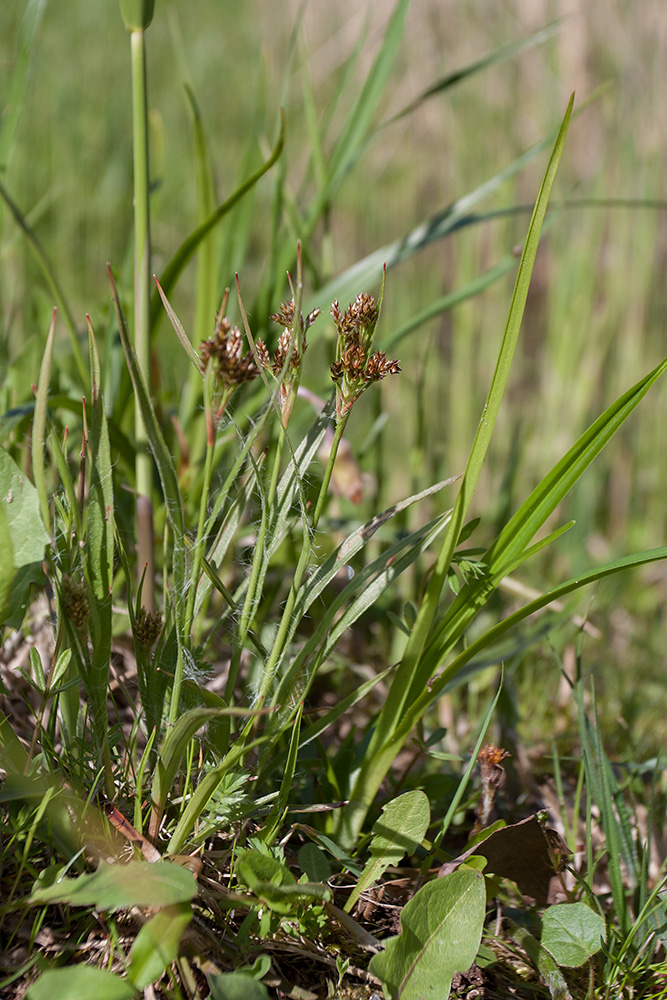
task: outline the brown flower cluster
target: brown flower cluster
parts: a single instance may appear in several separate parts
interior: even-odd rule
[[[283,327],[283,332],[280,336],[272,359],[268,349],[262,340],[258,340],[256,345],[257,355],[261,365],[278,379],[282,374],[282,382],[280,388],[280,406],[283,425],[287,426],[297,392],[301,367],[307,347],[306,334],[320,313],[320,309],[315,309],[304,319],[303,315],[295,316],[295,302],[282,303],[279,312],[271,315],[270,319]]]
[[[336,384],[337,406],[337,418],[340,419],[346,415],[355,401],[369,384],[401,371],[398,360],[388,361],[383,350],[371,354],[372,343],[379,316],[379,309],[372,295],[362,293],[342,314],[337,300],[332,304],[331,312],[338,334],[336,360],[330,365],[331,378]]]
[[[232,389],[257,377],[259,371],[250,351],[243,353],[243,337],[240,330],[232,326],[231,321],[220,311],[217,316],[213,338],[202,342],[199,349],[202,369],[205,373],[209,363],[214,364],[216,381],[221,382],[226,389]]]

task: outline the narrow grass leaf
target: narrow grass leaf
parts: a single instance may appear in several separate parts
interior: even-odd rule
[[[56,322],[56,310],[54,309],[46,340],[37,389],[33,421],[31,449],[33,479],[39,502],[42,523],[45,530],[49,533],[51,524],[48,493],[46,482],[44,452],[45,451],[47,406]]]
[[[32,228],[1,182],[0,183],[0,196],[4,201],[24,235],[53,297],[65,320],[69,336],[72,353],[82,389],[87,393],[87,371],[78,337],[78,332],[74,318],[50,260]]]
[[[180,494],[175,468],[158,423],[150,396],[140,370],[125,318],[123,314],[110,265],[108,271],[121,341],[135,393],[138,399],[149,443],[158,469],[168,516],[174,537],[173,546],[173,585],[178,596],[184,594],[186,581],[185,538],[185,529],[182,500]],[[176,609],[182,609],[178,617],[180,638],[180,626],[184,611],[184,602],[180,598],[176,603]]]
[[[218,280],[217,269],[218,245],[220,241],[220,229],[213,229],[200,245],[197,254],[197,265],[195,299],[194,342],[199,343],[205,339],[217,310]],[[192,88],[186,84],[185,92],[192,121],[197,199],[197,216],[200,224],[212,215],[216,206],[215,187],[210,150],[201,114]]]
[[[552,145],[555,136],[550,135],[533,146],[510,164],[503,168],[472,191],[451,203],[405,235],[374,251],[354,264],[309,297],[305,309],[310,310],[323,301],[332,301],[336,297],[341,302],[352,301],[360,288],[368,287],[378,280],[385,263],[388,270],[463,226],[481,221],[486,217],[471,215],[473,208],[515,176]],[[509,260],[505,259],[509,269]]]
[[[398,0],[390,18],[378,53],[362,86],[355,105],[349,109],[346,121],[329,160],[329,180],[325,191],[327,199],[331,197],[356,159],[356,151],[365,140],[370,130],[379,105],[386,88],[398,50],[404,35],[404,24],[410,0]]]
[[[191,342],[176,313],[169,302],[157,278],[153,276],[162,302],[171,324],[187,356],[201,377],[202,372],[201,365],[201,360]]]
[[[304,705],[302,701],[297,708],[292,726],[289,749],[278,796],[273,806],[263,830],[256,835],[267,844],[272,843],[280,827],[287,805],[292,787],[300,743],[299,739]]]
[[[189,743],[198,731],[209,722],[224,715],[240,714],[238,709],[198,707],[186,711],[168,730],[159,751],[158,761],[153,781],[152,800],[153,816],[151,824],[151,837],[156,836],[157,828],[180,766]],[[243,715],[251,715],[253,710],[249,709]]]
[[[507,617],[474,641],[446,667],[420,695],[408,713],[400,731],[409,733],[410,729],[435,697],[440,696],[447,685],[458,673],[467,662],[483,649],[490,646],[522,620],[562,597],[598,580],[624,571],[667,558],[667,546],[642,553],[634,554],[593,569],[554,588]],[[437,663],[434,657],[435,668]]]
[[[169,295],[185,267],[200,246],[202,242],[227,213],[244,197],[274,164],[281,155],[285,141],[285,121],[284,114],[281,109],[281,129],[276,145],[266,162],[246,180],[240,186],[232,195],[216,208],[214,212],[191,233],[177,250],[164,269],[160,277],[160,284],[165,295]],[[154,333],[159,315],[159,297],[156,291],[151,299],[151,328]]]
[[[244,757],[256,747],[261,746],[267,739],[263,736],[247,744],[236,746],[231,750],[220,764],[200,779],[194,792],[183,812],[169,842],[166,853],[171,855],[180,853],[211,797],[215,792],[227,773],[234,767],[240,764]]]
[[[527,48],[535,47],[547,41],[560,31],[563,25],[564,19],[560,19],[526,37],[505,45],[500,46],[481,58],[460,69],[446,75],[427,88],[404,108],[385,123],[386,126],[410,114],[426,101],[474,75],[500,62],[511,59]]]

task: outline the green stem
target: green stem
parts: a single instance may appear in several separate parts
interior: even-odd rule
[[[337,423],[328,460],[311,524],[303,520],[303,541],[301,551],[288,597],[284,606],[278,631],[272,647],[270,656],[264,668],[258,697],[259,705],[264,701],[272,685],[277,665],[283,654],[289,631],[291,618],[298,592],[309,567],[312,550],[312,538],[319,521],[326,497],[338,450],[349,414]]]
[[[199,515],[193,555],[193,562],[188,593],[184,631],[184,636],[190,636],[191,632],[198,585],[202,573],[206,547],[206,528],[211,481],[214,464],[216,421],[213,411],[212,388],[212,373],[210,367],[205,381],[204,390],[206,426],[206,450],[203,485],[200,496]],[[230,391],[224,400],[219,412],[219,416],[231,395]]]
[[[256,597],[260,576],[268,527],[268,521],[275,497],[277,486],[283,449],[286,437],[286,430],[280,422],[279,433],[268,490],[262,506],[262,515],[255,546],[246,596],[241,614],[228,676],[225,689],[225,700],[231,705],[234,690],[240,667],[240,658],[252,621],[257,604]]]
[[[135,347],[139,368],[150,391],[150,267],[151,262],[150,231],[147,90],[145,42],[145,30],[135,29],[130,33],[131,51],[133,133],[134,237],[134,289]],[[140,577],[147,566],[143,592],[145,606],[151,611],[154,607],[154,545],[152,515],[153,469],[147,434],[138,399],[135,399],[135,416],[137,516],[138,573]]]
[[[317,528],[327,494],[336,459],[337,454],[345,429],[349,416],[349,412],[339,420],[336,424],[333,441],[315,509],[312,522],[312,528],[313,532]]]

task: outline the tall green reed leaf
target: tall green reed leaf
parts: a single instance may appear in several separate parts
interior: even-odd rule
[[[337,817],[337,835],[347,847],[355,841],[366,813],[390,762],[383,752],[383,765],[378,766],[377,755],[394,734],[417,691],[428,680],[422,664],[424,650],[435,615],[444,583],[491,437],[508,377],[517,340],[543,221],[556,172],[563,150],[573,106],[572,96],[557,137],[537,199],[522,254],[504,336],[491,386],[470,454],[452,518],[401,663],[395,675],[386,701],[372,735],[367,754],[353,789],[350,806]]]

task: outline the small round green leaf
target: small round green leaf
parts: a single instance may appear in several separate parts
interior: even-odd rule
[[[605,923],[602,917],[584,903],[565,903],[551,906],[543,915],[541,945],[549,951],[559,965],[565,967],[579,967],[600,950],[605,932]]]

